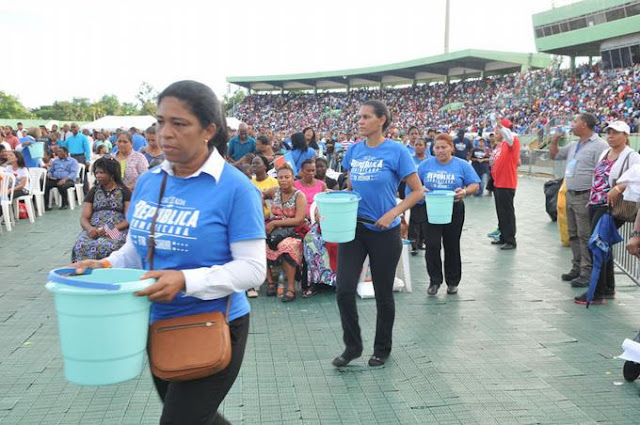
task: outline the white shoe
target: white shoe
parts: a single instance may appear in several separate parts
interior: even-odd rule
[[[258,293],[255,288],[250,288],[252,289],[247,290],[247,296],[250,298],[256,298],[258,297]]]

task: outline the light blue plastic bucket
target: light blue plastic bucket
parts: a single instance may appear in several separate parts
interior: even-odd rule
[[[447,224],[451,223],[455,193],[454,191],[444,190],[435,190],[426,193],[425,197],[426,201],[427,218],[429,223],[434,224]]]
[[[314,199],[320,212],[320,223],[323,240],[327,242],[340,243],[350,242],[355,239],[355,235],[357,220],[358,205],[361,198],[360,195],[354,192],[338,191],[326,192],[316,194]]]
[[[89,269],[86,274],[69,276],[75,273],[74,269],[65,268],[53,270],[49,273],[46,288],[55,294],[55,302],[58,318],[61,350],[63,355],[65,376],[70,382],[80,385],[108,385],[128,380],[136,377],[141,373],[146,349],[149,320],[150,303],[146,297],[135,296],[133,292],[138,291],[154,283],[154,279],[138,280],[146,271],[130,269]]]
[[[45,143],[43,142],[32,142],[28,147],[30,155],[33,159],[42,158],[43,158],[44,154],[44,147]]]

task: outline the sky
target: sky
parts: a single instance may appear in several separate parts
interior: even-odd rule
[[[29,109],[80,96],[95,101],[105,94],[116,94],[121,101],[133,102],[141,82],[149,82],[158,92],[174,81],[192,79],[208,84],[220,97],[238,87],[226,84],[226,77],[302,73],[380,65],[440,54],[444,51],[444,28],[445,0],[395,0],[391,2],[352,0],[323,0],[315,2],[300,0],[203,1],[185,0],[166,2],[162,0],[0,0],[0,33],[5,61],[0,70],[0,90],[18,97]],[[450,51],[472,48],[519,52],[535,52],[531,14],[566,4],[572,0],[451,0]]]

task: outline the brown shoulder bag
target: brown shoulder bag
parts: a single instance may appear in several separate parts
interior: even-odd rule
[[[624,200],[622,193],[617,201],[611,204],[611,212],[614,218],[627,222],[634,222],[639,209],[639,204],[635,202]],[[613,181],[613,188],[617,184],[617,180],[629,169],[629,158],[630,154],[628,154],[625,159],[621,168],[621,171],[617,179]]]
[[[229,327],[227,321],[231,297],[228,296],[225,315],[221,312],[204,313],[155,321],[150,327],[149,348],[148,352],[152,373],[159,378],[169,381],[183,381],[197,379],[213,375],[227,368],[231,360],[231,341]],[[166,184],[167,176],[165,172],[162,183],[157,208],[152,220],[148,245],[147,260],[149,264],[149,269],[153,271],[153,260],[155,248],[155,226]]]

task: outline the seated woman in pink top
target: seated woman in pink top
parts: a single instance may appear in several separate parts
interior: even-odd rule
[[[326,183],[315,178],[316,172],[316,165],[315,160],[311,159],[303,161],[299,175],[301,176],[300,180],[295,180],[294,187],[303,193],[307,202],[306,217],[310,219],[310,209],[316,194],[326,191],[327,188]]]

